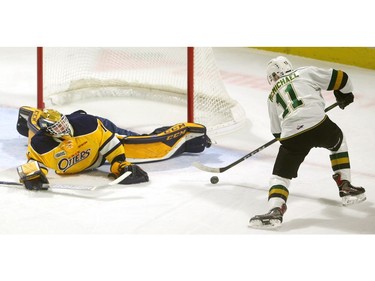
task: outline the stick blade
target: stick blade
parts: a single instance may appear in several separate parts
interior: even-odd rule
[[[218,168],[206,166],[198,162],[194,162],[192,165],[197,168],[203,171],[214,173],[221,173],[221,172],[220,168]]]
[[[22,186],[24,185],[18,182],[3,181],[0,181],[0,185],[9,185],[7,186],[12,185],[18,186]]]

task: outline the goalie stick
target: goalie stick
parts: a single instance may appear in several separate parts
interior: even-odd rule
[[[126,178],[133,172],[129,171],[128,171],[116,179],[106,184],[94,186],[82,186],[78,185],[62,184],[55,184],[49,185],[49,188],[54,189],[60,189],[81,190],[87,190],[91,191],[96,189],[110,186],[118,184],[120,182]],[[24,186],[22,183],[5,181],[0,181],[0,185],[15,186]]]
[[[243,161],[251,157],[269,146],[278,141],[277,140],[276,138],[275,138],[251,152],[241,158],[230,164],[224,167],[218,167],[220,168],[206,166],[201,163],[195,161],[192,165],[197,168],[203,171],[214,173],[222,173]],[[327,112],[334,108],[339,104],[337,102],[325,108],[325,112]]]

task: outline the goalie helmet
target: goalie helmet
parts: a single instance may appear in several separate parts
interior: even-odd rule
[[[56,137],[61,137],[65,135],[71,135],[71,126],[66,116],[55,110],[51,109],[44,109],[41,113],[39,118],[38,123],[41,129],[43,129],[50,135]]]
[[[270,85],[274,85],[277,80],[281,77],[285,75],[293,70],[292,64],[290,62],[286,57],[282,56],[275,57],[277,58],[272,59],[268,62],[267,69],[267,78],[268,82]]]

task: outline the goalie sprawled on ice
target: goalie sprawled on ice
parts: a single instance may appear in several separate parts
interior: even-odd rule
[[[205,126],[194,123],[181,123],[156,129],[150,134],[140,134],[127,130],[119,128],[109,120],[101,117],[91,115],[81,110],[65,115],[52,109],[41,110],[23,105],[19,111],[17,129],[20,134],[29,138],[27,154],[28,162],[17,168],[20,178],[20,182],[24,184],[26,188],[31,190],[48,189],[48,181],[46,176],[49,168],[54,170],[59,175],[78,173],[87,170],[94,169],[102,165],[107,161],[111,164],[109,176],[116,178],[131,170],[132,174],[119,183],[130,184],[149,181],[148,174],[135,163],[141,163],[165,160],[186,153],[199,153],[210,147],[211,143],[207,135]]]

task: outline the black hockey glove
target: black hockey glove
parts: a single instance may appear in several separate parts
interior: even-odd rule
[[[337,102],[340,108],[343,109],[348,105],[354,101],[354,96],[352,92],[345,94],[337,90],[335,90],[334,93]]]
[[[131,175],[130,175],[120,182],[119,184],[133,184],[137,183],[148,182],[149,181],[148,174],[142,169],[138,166],[129,162],[123,161],[125,162],[116,162],[112,163],[111,168],[111,172],[108,177],[112,177],[117,178],[123,174],[128,171],[132,172]]]
[[[39,163],[35,161],[31,161],[18,167],[17,168],[18,173],[20,177],[20,182],[24,184],[25,188],[29,190],[48,190],[49,186],[49,182],[44,173],[41,169]]]

